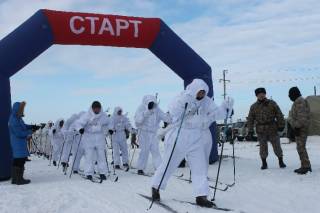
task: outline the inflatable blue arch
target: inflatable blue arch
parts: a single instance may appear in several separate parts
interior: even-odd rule
[[[191,82],[194,78],[199,78],[204,80],[208,84],[210,89],[209,96],[213,96],[211,67],[192,49],[160,19],[156,18],[147,18],[97,14],[87,13],[80,13],[56,11],[41,9],[16,29],[0,41],[0,99],[1,97],[0,109],[0,179],[6,179],[10,177],[10,166],[12,158],[8,128],[8,120],[11,109],[10,78],[12,76],[54,44],[67,45],[92,45],[143,48],[147,48],[179,76],[184,80],[184,87]],[[217,158],[217,146],[214,141],[211,159],[214,162]],[[212,133],[214,128],[211,127]]]

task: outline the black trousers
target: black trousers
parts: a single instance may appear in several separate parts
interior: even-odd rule
[[[25,164],[26,160],[26,158],[14,158],[13,161],[13,166],[16,167],[23,168]]]

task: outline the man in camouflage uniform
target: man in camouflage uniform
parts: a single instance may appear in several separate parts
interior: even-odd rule
[[[279,164],[280,168],[285,168],[286,166],[283,161],[283,152],[280,143],[280,138],[278,133],[284,130],[285,126],[285,122],[284,117],[279,107],[275,101],[266,98],[266,92],[265,88],[256,88],[255,93],[257,98],[257,102],[252,105],[247,119],[248,123],[248,136],[252,138],[254,131],[254,125],[256,125],[256,131],[258,136],[258,140],[260,144],[260,155],[262,162],[261,170],[268,169],[267,161],[266,161],[268,154],[268,141],[270,141],[273,147],[274,152],[279,160]]]
[[[300,92],[297,87],[292,87],[289,91],[289,97],[293,103],[292,107],[290,112],[288,121],[292,127],[295,138],[297,145],[297,151],[299,155],[301,162],[301,168],[295,170],[293,171],[299,174],[305,174],[310,171],[312,172],[311,166],[306,148],[306,143],[308,134],[308,130],[310,123],[310,108],[308,102],[302,97]]]

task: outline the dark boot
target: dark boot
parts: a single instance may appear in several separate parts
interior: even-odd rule
[[[261,170],[264,170],[268,168],[267,162],[266,159],[262,159],[262,163]]]
[[[16,184],[17,182],[17,169],[16,168],[18,167],[12,167],[11,172],[11,182],[12,184]]]
[[[196,201],[197,205],[201,206],[202,207],[211,208],[215,206],[216,206],[213,202],[208,200],[206,196],[198,196],[197,198],[196,196]]]
[[[142,170],[138,170],[137,173],[139,175],[144,175],[144,171]]]
[[[283,162],[283,158],[281,157],[279,157],[279,164],[280,168],[286,168],[286,164]]]
[[[76,170],[72,172],[74,173],[72,174],[78,174],[78,171]]]
[[[157,188],[152,187],[152,199],[155,201],[160,201],[160,195],[159,190],[155,189]]]
[[[17,175],[16,184],[19,185],[23,185],[28,184],[32,181],[23,178],[24,170],[24,168],[18,167],[16,167]]]
[[[107,179],[105,175],[104,174],[100,174],[100,179],[102,180],[106,180]]]
[[[56,166],[57,165],[56,161],[53,161],[53,165]]]
[[[92,175],[88,175],[85,177],[89,180],[92,180],[93,176],[92,178]]]
[[[121,169],[119,165],[115,165],[115,169]]]
[[[312,172],[312,171],[311,167],[305,168],[302,167],[293,171],[296,172],[296,173],[301,175],[304,174],[308,173],[309,171]]]
[[[128,167],[130,166],[126,163],[124,163],[123,165],[124,167]]]

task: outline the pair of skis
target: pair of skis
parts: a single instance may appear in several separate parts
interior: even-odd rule
[[[178,211],[174,209],[167,204],[164,203],[160,201],[154,201],[155,204],[161,207],[169,212],[174,213],[178,213]],[[189,204],[195,206],[197,206],[201,208],[205,208],[199,206],[195,203],[190,201],[185,201],[174,199],[173,200],[173,201],[184,204]],[[229,212],[230,211],[234,211],[233,209],[217,207],[218,206],[213,206],[212,209],[223,211]],[[138,193],[138,195],[150,201],[152,201],[152,197],[142,194]]]
[[[98,176],[94,175],[93,174],[92,179],[90,179],[91,182],[95,183],[99,183],[100,184],[104,182],[102,181],[105,181]],[[118,176],[116,176],[112,179],[111,179],[111,175],[110,174],[106,176],[107,180],[112,180],[110,181],[113,182],[117,182],[119,180]],[[78,173],[80,176],[81,177],[87,180],[89,180],[87,177],[87,176],[82,173]]]

